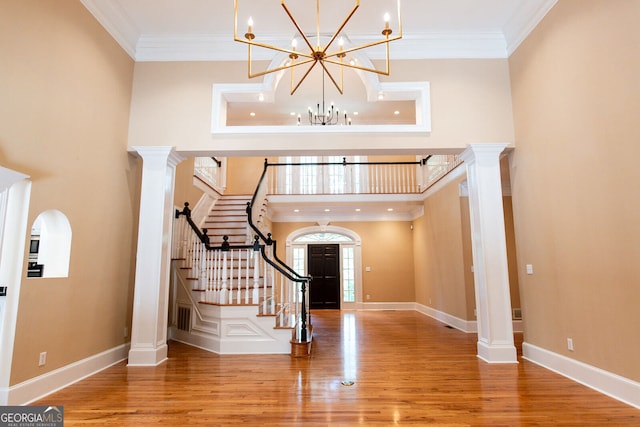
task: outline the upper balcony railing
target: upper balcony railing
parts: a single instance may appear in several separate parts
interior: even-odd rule
[[[267,195],[331,195],[354,194],[418,194],[423,192],[461,163],[457,155],[431,155],[420,160],[403,162],[352,162],[343,157],[343,162],[295,162],[271,164],[276,167],[268,169],[267,188],[263,189]]]
[[[212,188],[220,193],[222,193],[225,186],[225,170],[223,161],[213,157],[196,157],[194,161],[194,175]]]

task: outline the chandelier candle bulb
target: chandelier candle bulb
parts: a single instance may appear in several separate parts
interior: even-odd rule
[[[252,17],[249,17],[248,22],[248,33],[252,33],[253,31],[253,29],[252,28],[254,23]]]

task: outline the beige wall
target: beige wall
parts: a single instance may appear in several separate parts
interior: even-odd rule
[[[321,134],[278,136],[265,134],[257,135],[211,136],[212,88],[213,83],[246,83],[246,61],[217,63],[209,62],[148,62],[135,64],[134,88],[131,109],[130,145],[159,145],[176,146],[179,151],[202,152],[223,156],[265,156],[268,150],[278,149],[281,155],[291,154],[292,150],[329,154],[343,154],[335,151],[328,152],[328,146],[339,140],[338,147],[357,149],[377,147],[389,153],[411,146],[412,153],[423,154],[426,148],[460,151],[472,142],[510,142],[514,139],[508,64],[507,60],[443,60],[395,61],[391,80],[402,82],[429,81],[431,86],[431,99],[433,130],[429,135],[381,135],[371,134],[334,138],[329,141]],[[249,83],[260,83],[262,79],[254,79]],[[395,141],[389,145],[390,137]]]
[[[361,239],[362,259],[363,295],[363,302],[415,302],[414,281],[414,276],[411,223],[403,221],[390,222],[332,222],[331,225],[350,229],[359,235]],[[316,225],[311,223],[273,223],[273,234],[278,243],[278,253],[281,259],[286,259],[286,238],[292,232],[301,228]],[[367,266],[371,268],[370,272],[365,271]],[[365,295],[370,295],[370,300],[365,299]]]
[[[227,159],[227,185],[226,194],[253,195],[262,173],[264,169],[264,157],[244,157],[242,158],[232,157]]]
[[[474,320],[468,316],[467,299],[468,290],[466,285],[463,252],[463,234],[459,187],[464,177],[456,179],[424,201],[424,215],[414,222],[414,242],[416,302],[462,319]]]
[[[638,18],[640,14],[640,2],[625,0],[560,0],[547,16],[510,59],[517,149],[512,153],[511,168],[514,213],[526,342],[640,382],[640,311],[637,306],[640,299],[640,201],[637,190],[640,174],[636,159],[640,154],[638,116],[640,109],[640,68]],[[534,275],[524,275],[524,264],[533,264]],[[573,338],[575,352],[567,351],[567,338]]]
[[[196,205],[204,193],[194,186],[194,158],[188,158],[177,165],[176,170],[174,193],[174,205],[178,208],[182,208],[185,202],[189,202],[191,209],[194,209]]]
[[[139,192],[139,161],[127,154],[127,132],[133,72],[133,62],[110,37],[79,2],[74,0],[3,0],[0,4],[0,162],[4,166],[30,175],[33,183],[28,218],[30,228],[38,214],[49,209],[61,210],[67,217],[73,230],[69,278],[22,279],[11,380],[13,385],[120,345],[129,340],[122,335],[130,323]],[[47,351],[47,364],[38,368],[39,352]],[[26,276],[27,256],[25,247],[24,277]]]
[[[463,175],[445,186],[424,201],[425,214],[414,222],[414,252],[416,285],[416,302],[468,321],[477,320],[474,311],[476,307],[474,277],[472,271],[473,263],[469,203],[468,197],[460,195],[460,184],[467,178]],[[510,196],[504,196],[503,200],[511,301],[512,308],[521,308],[517,271],[517,261]]]

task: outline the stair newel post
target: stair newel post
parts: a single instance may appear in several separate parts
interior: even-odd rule
[[[259,237],[255,235],[255,239],[253,247],[253,251],[252,255],[254,264],[253,265],[253,283],[252,304],[258,304],[259,302],[259,254],[260,248],[259,241]]]
[[[203,234],[201,238],[199,261],[198,282],[198,289],[205,290],[207,287],[208,282],[207,277],[207,247],[209,244],[209,237],[207,234],[207,229],[202,229]]]
[[[307,306],[306,301],[307,281],[303,281],[301,284],[301,323],[300,342],[307,342]]]
[[[222,262],[221,271],[222,275],[220,296],[219,303],[225,304],[228,303],[228,256],[227,256],[229,249],[228,236],[224,236],[223,239],[221,255],[222,255]]]
[[[273,266],[269,266],[269,282],[271,285],[271,299],[268,298],[269,294],[268,285],[265,279],[265,287],[264,291],[265,305],[265,309],[269,313],[273,313],[276,291],[275,269]],[[274,247],[271,233],[267,233],[268,256],[269,260],[274,258]],[[265,277],[266,279],[266,271],[265,273]],[[266,262],[265,265],[266,268]]]

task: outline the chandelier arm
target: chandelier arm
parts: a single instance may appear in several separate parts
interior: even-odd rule
[[[338,84],[331,73],[327,68],[324,63],[324,61],[319,61],[324,70],[329,77],[332,82],[341,95],[343,94],[343,88],[339,85]],[[336,62],[331,62],[334,63]]]
[[[263,76],[271,73],[283,70],[292,68],[313,62],[315,62],[315,59],[306,59],[306,60],[289,65],[284,65],[273,69],[269,69],[259,72],[255,74],[249,74],[250,79],[251,78]],[[249,70],[251,70],[250,65],[249,66]]]
[[[290,94],[293,95],[299,87],[301,84],[309,74],[314,67],[315,67],[318,62],[316,59],[311,66],[309,68],[304,74],[301,79],[295,86],[291,91]],[[295,65],[301,65],[301,64],[310,62],[312,61],[307,61]]]
[[[329,59],[325,59],[324,62],[325,62],[349,68],[363,71],[370,72],[381,75],[390,75],[389,68],[389,59],[386,60],[387,66],[385,71],[380,70],[373,68],[364,67],[359,65],[352,65],[348,63],[335,61]]]
[[[253,46],[264,48],[276,51],[289,54],[293,54],[314,60],[314,55],[295,50],[283,48],[276,46],[258,42],[248,40],[240,38],[233,40],[235,41],[247,44]]]
[[[281,0],[281,4],[289,18],[309,48],[313,53],[314,49],[314,48],[309,40],[300,27],[290,11],[286,5],[284,0]]]
[[[356,3],[351,11],[346,18],[335,32],[330,40],[325,46],[323,49],[323,53],[325,53],[325,55],[327,51],[331,45],[335,40],[346,25],[347,23],[355,13],[359,7],[359,0],[356,0]]]
[[[347,54],[355,51],[364,49],[382,44],[387,43],[398,40],[402,38],[401,33],[399,35],[381,40],[376,41],[345,49],[331,53],[327,54],[325,58],[330,57],[334,57],[343,54]]]

